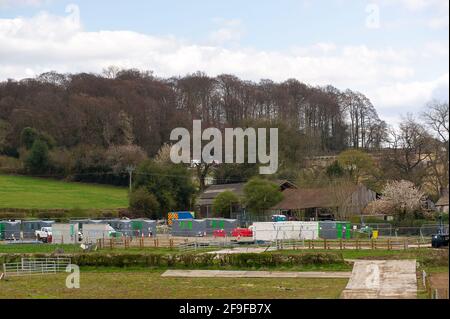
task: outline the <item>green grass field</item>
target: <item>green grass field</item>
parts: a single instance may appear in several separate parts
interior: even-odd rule
[[[128,207],[128,197],[127,189],[124,188],[77,183],[71,183],[53,180],[18,176],[0,175],[0,208],[39,209],[111,209]]]
[[[272,298],[295,299],[317,298],[324,299],[337,299],[347,284],[348,279],[314,279],[296,278],[292,279],[278,278],[167,278],[160,277],[164,270],[139,270],[125,271],[113,268],[108,271],[96,271],[81,269],[80,284],[80,289],[67,289],[65,285],[66,274],[44,276],[24,277],[12,278],[7,281],[0,281],[0,299],[12,299],[16,298],[35,299],[115,299],[119,298],[124,299],[204,299],[237,299],[241,298],[250,299]]]

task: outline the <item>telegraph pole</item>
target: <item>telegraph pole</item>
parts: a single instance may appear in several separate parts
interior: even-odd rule
[[[128,172],[129,176],[129,191],[131,194],[132,190],[132,176],[135,169],[136,168],[132,165],[128,165],[130,166],[127,166],[126,171]]]

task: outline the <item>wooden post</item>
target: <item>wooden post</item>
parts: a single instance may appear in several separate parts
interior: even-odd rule
[[[314,250],[314,241],[311,241],[312,245],[312,249]]]
[[[308,243],[308,248],[311,249],[311,240],[309,240]]]
[[[140,247],[141,248],[143,248],[144,247],[144,243],[143,238],[141,238],[139,239]]]
[[[388,250],[391,250],[390,238],[389,240],[388,238],[387,242]]]
[[[375,240],[371,239],[371,248],[374,249],[374,241]]]
[[[112,239],[109,239],[109,243],[110,249],[113,249],[113,244]]]
[[[343,242],[341,237],[340,242],[340,250],[344,249],[343,248]]]
[[[324,249],[327,250],[327,241],[328,240],[324,239]]]

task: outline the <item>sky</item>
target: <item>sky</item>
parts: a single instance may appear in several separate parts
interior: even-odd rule
[[[0,0],[0,80],[29,78],[51,70],[62,73],[87,72],[99,73],[110,65],[154,71],[155,75],[162,77],[181,76],[198,71],[214,76],[225,73],[234,74],[245,80],[271,79],[277,82],[295,78],[309,85],[332,85],[342,90],[349,88],[364,94],[372,101],[382,119],[395,125],[408,113],[420,113],[430,100],[449,101],[449,0],[229,0],[225,1],[189,0],[146,1],[142,0],[113,1],[101,0]]]

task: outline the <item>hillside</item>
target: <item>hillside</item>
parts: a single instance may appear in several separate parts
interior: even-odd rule
[[[128,206],[127,189],[118,187],[94,185],[78,183],[71,183],[46,179],[4,175],[0,175],[0,208],[41,209],[71,209],[75,208],[84,209],[104,209],[123,208]]]

